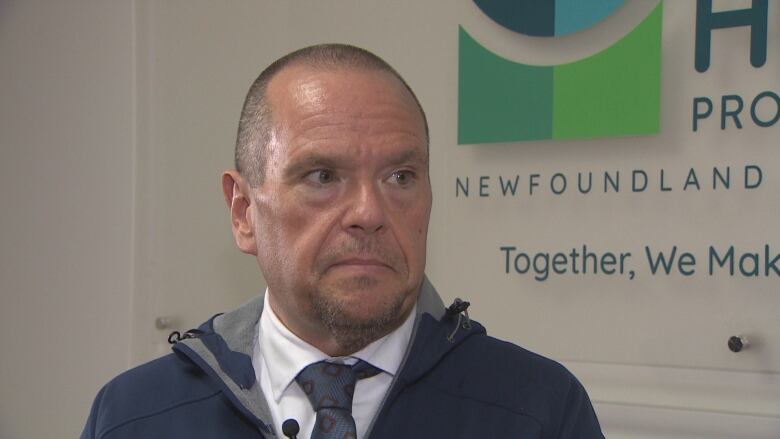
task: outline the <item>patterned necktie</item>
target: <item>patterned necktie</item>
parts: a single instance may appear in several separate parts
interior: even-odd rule
[[[307,396],[316,414],[315,426],[311,438],[316,439],[356,439],[356,428],[354,419],[352,415],[352,400],[357,380],[371,377],[381,372],[381,370],[360,359],[354,366],[323,361],[311,364],[303,369],[298,375],[295,380]]]

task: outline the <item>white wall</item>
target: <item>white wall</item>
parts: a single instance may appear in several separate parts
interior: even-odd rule
[[[427,109],[432,133],[432,180],[435,194],[428,272],[447,300],[459,295],[473,301],[473,313],[495,333],[562,360],[587,384],[609,438],[776,437],[780,424],[777,336],[774,280],[650,279],[635,282],[571,278],[542,285],[527,279],[502,277],[493,241],[509,240],[543,249],[590,239],[617,246],[655,240],[670,227],[641,213],[671,212],[678,239],[692,240],[685,215],[693,207],[706,214],[696,230],[713,229],[744,240],[777,242],[776,229],[764,227],[777,211],[775,170],[780,169],[770,135],[780,128],[710,131],[695,138],[688,130],[689,119],[666,108],[689,108],[688,96],[703,77],[691,74],[691,2],[666,2],[664,48],[663,137],[473,146],[457,146],[457,28],[477,20],[490,33],[489,21],[475,13],[471,0],[411,1],[255,1],[215,2],[207,0],[55,1],[3,0],[0,4],[0,114],[0,353],[0,438],[76,437],[97,388],[117,372],[168,351],[165,335],[172,329],[186,329],[255,295],[265,286],[253,261],[234,249],[219,186],[219,171],[231,165],[234,137],[243,94],[260,69],[285,52],[309,44],[330,41],[351,43],[373,49],[402,72]],[[680,191],[667,197],[544,198],[463,202],[453,198],[453,179],[460,174],[549,171],[563,167],[710,166],[722,160],[738,163],[749,154],[768,168],[764,190],[749,198],[733,193],[685,197]],[[744,30],[716,32],[714,62],[737,70],[712,68],[707,84],[710,94],[754,91],[738,83],[745,70],[756,76],[756,88],[777,90],[778,56],[778,12],[771,10],[768,66],[757,72],[725,54],[744,51]],[[725,350],[724,338],[754,322],[764,335],[765,344],[736,357]],[[745,212],[764,201],[742,228],[707,218],[723,206]],[[599,217],[607,212],[630,220],[635,234],[613,232]],[[587,206],[592,228],[577,228],[570,219]],[[174,318],[171,328],[157,329],[153,321],[162,315]],[[592,345],[591,333],[604,335],[606,342]]]
[[[747,29],[716,31],[713,38],[713,66],[706,76],[692,70],[695,2],[665,2],[662,71],[662,133],[656,136],[482,145],[457,145],[458,25],[493,36],[503,35],[490,20],[480,14],[471,0],[411,1],[244,1],[218,4],[207,0],[138,1],[139,91],[148,95],[139,99],[139,183],[140,216],[138,253],[139,269],[136,299],[134,361],[144,360],[168,348],[151,324],[157,315],[174,315],[180,327],[188,327],[255,294],[263,284],[252,261],[233,250],[215,176],[228,164],[243,93],[262,67],[288,51],[313,43],[336,41],[371,48],[402,72],[427,110],[430,124],[434,200],[427,272],[448,301],[458,295],[472,300],[472,315],[484,322],[492,333],[563,361],[586,383],[610,437],[773,437],[780,428],[780,382],[778,368],[775,279],[731,279],[720,277],[651,277],[637,262],[638,280],[571,276],[540,283],[526,277],[504,275],[498,246],[503,243],[552,252],[586,242],[602,249],[632,250],[640,262],[642,244],[657,246],[776,242],[777,232],[766,228],[778,210],[776,175],[780,166],[772,136],[780,127],[718,131],[713,117],[705,132],[690,133],[690,95],[738,93],[754,97],[756,90],[777,89],[778,9],[771,5],[768,64],[756,70],[746,62]],[[767,173],[762,191],[690,192],[630,194],[580,196],[455,199],[455,176],[508,175],[564,171],[644,168],[678,174],[691,165],[701,169],[756,161]],[[657,0],[632,0],[623,10],[592,30],[552,41],[512,36],[505,41],[517,55],[571,55],[584,46],[592,51],[604,49],[630,30],[657,5]],[[757,333],[765,343],[737,355],[727,351],[726,338],[742,331]],[[715,8],[749,7],[749,2],[721,2]]]
[[[0,357],[0,437],[9,439],[76,437],[80,433],[94,395],[103,383],[130,364],[131,308],[133,285],[133,153],[134,129],[133,6],[132,2],[3,0],[0,4],[0,206]]]

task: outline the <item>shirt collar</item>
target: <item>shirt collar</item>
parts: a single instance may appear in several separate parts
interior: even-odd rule
[[[351,363],[359,359],[369,363],[391,376],[396,374],[402,361],[412,334],[416,312],[416,304],[404,322],[392,332],[368,345],[361,350],[347,357],[333,358],[296,336],[280,321],[269,304],[268,290],[266,290],[263,309],[258,326],[258,347],[268,372],[274,399],[278,403],[285,391],[302,369],[312,363],[325,360],[333,360]]]

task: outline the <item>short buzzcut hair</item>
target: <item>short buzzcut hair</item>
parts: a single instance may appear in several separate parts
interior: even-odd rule
[[[303,48],[290,53],[280,58],[264,69],[250,87],[244,102],[239,122],[235,151],[235,169],[254,187],[261,185],[264,179],[264,173],[267,160],[266,148],[270,140],[273,123],[272,109],[266,95],[268,85],[275,76],[286,67],[294,65],[304,65],[324,70],[338,68],[374,70],[388,73],[398,79],[414,100],[422,116],[425,130],[426,146],[429,142],[429,133],[426,115],[416,95],[398,72],[380,57],[364,49],[355,46],[343,44],[322,44]]]

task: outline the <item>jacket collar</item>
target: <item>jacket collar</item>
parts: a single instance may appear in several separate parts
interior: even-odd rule
[[[263,296],[262,294],[234,311],[213,317],[198,329],[203,332],[200,336],[180,341],[173,347],[174,351],[187,356],[222,386],[224,392],[244,414],[254,419],[267,433],[273,431],[270,413],[265,398],[260,391],[251,360],[255,338],[257,334],[256,327],[263,309]],[[390,400],[406,385],[420,378],[454,347],[471,335],[484,333],[484,328],[457,313],[451,313],[445,309],[443,302],[429,280],[425,276],[417,303],[417,313],[413,333],[403,361],[385,401]]]
[[[385,402],[392,400],[405,387],[421,378],[428,372],[446,355],[466,339],[472,336],[485,333],[485,329],[478,323],[469,319],[468,314],[455,309],[455,303],[446,309],[440,297],[426,277],[418,301],[418,313],[413,334],[402,364],[393,384],[385,398]]]

